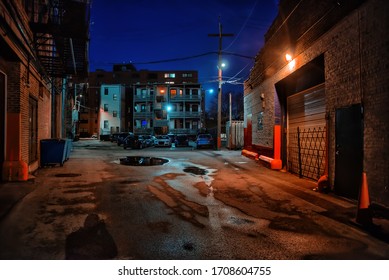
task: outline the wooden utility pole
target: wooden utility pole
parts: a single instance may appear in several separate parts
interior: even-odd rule
[[[217,112],[218,110],[217,123],[217,149],[220,150],[221,148],[221,106],[222,86],[222,59],[221,61],[222,53],[222,38],[225,37],[231,37],[235,35],[231,33],[223,33],[222,30],[222,26],[220,20],[220,16],[219,18],[219,33],[217,34],[208,34],[208,36],[213,37],[217,37],[219,38],[218,59],[218,107]]]

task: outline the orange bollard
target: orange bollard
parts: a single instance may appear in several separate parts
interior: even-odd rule
[[[369,193],[368,189],[367,176],[365,172],[363,172],[362,175],[362,183],[359,196],[357,213],[356,218],[356,222],[362,225],[373,225],[372,218],[370,207],[370,200]]]
[[[274,128],[274,137],[273,135],[274,141],[274,146],[273,144],[274,152],[274,159],[271,161],[270,166],[271,164],[271,169],[279,170],[282,169],[281,150],[281,126],[279,125],[275,125]]]

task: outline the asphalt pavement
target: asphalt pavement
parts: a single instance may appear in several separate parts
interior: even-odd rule
[[[357,201],[348,200],[337,196],[331,193],[320,193],[319,196],[315,195],[316,199],[310,199],[310,203],[320,205],[329,201],[334,205],[345,203],[352,206],[345,212],[339,211],[335,208],[326,214],[331,218],[352,225],[385,242],[389,243],[389,209],[374,204],[370,205],[370,213],[373,218],[373,225],[367,226],[363,226],[355,222],[355,218],[357,210]],[[39,168],[35,173],[31,175],[28,181],[18,182],[0,182],[0,223],[20,201],[29,194],[35,191],[39,183],[39,187],[43,187],[45,180],[39,176],[47,176],[52,172],[53,174],[58,173],[58,167],[54,168],[50,167],[44,167],[45,172],[41,173]],[[278,180],[283,180],[285,184],[292,184],[297,181],[301,189],[300,195],[311,195],[305,191],[311,190],[313,194],[315,185],[312,181],[301,179],[294,175],[282,171],[277,172],[269,169],[269,176],[272,176]],[[82,166],[77,167],[74,160],[71,165],[72,170],[68,170],[66,161],[62,167],[63,174],[72,172],[76,169],[82,170]],[[95,174],[89,177],[91,181],[95,181],[100,174]],[[85,145],[82,139],[79,143],[74,143],[75,147]],[[69,160],[72,161],[72,154]],[[77,153],[76,150],[71,153]],[[84,162],[81,160],[80,165]],[[105,176],[103,173],[101,176]]]

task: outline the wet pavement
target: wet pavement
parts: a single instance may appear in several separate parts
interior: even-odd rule
[[[151,148],[140,150],[125,150],[114,143],[91,140],[76,141],[70,159],[62,166],[40,168],[29,182],[0,184],[0,259],[65,259],[65,245],[67,237],[82,228],[86,217],[95,212],[104,222],[117,247],[116,259],[389,259],[389,224],[386,209],[374,209],[374,227],[367,229],[355,224],[356,202],[329,194],[314,192],[315,184],[287,173],[270,170],[240,155],[240,151]],[[138,166],[142,163],[149,163],[152,158],[163,159],[163,164]],[[122,165],[123,159],[130,159],[134,164]]]

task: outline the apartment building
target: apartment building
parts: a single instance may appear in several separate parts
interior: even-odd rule
[[[85,123],[80,125],[81,130],[86,134],[93,134],[100,133],[100,120],[98,120],[100,112],[101,94],[100,95],[102,85],[122,85],[124,88],[124,106],[122,112],[124,116],[123,124],[120,130],[141,133],[147,133],[160,134],[164,132],[170,131],[174,133],[191,133],[203,126],[203,120],[205,104],[204,94],[198,81],[198,72],[193,70],[185,71],[164,71],[138,70],[131,64],[117,64],[113,66],[113,71],[98,70],[89,74],[89,85],[85,99],[85,106],[90,109],[80,115],[80,118],[88,119],[88,125]],[[169,100],[173,100],[171,106],[167,107]],[[172,112],[168,116],[167,112],[169,107]],[[169,117],[169,126],[167,119]]]
[[[149,133],[157,135],[170,133],[177,134],[185,134],[196,135],[203,126],[204,106],[204,91],[199,84],[173,84],[138,84],[134,85],[134,91],[133,106],[134,112],[133,123],[134,133]]]
[[[101,99],[99,113],[100,136],[105,135],[109,135],[113,133],[117,133],[125,131],[124,119],[125,101],[125,90],[124,86],[120,85],[110,85],[102,84],[101,87]]]

